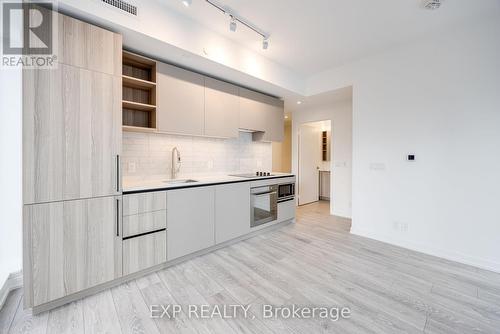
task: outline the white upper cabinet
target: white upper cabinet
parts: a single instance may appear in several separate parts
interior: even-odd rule
[[[239,128],[256,131],[260,131],[253,136],[255,140],[272,141],[282,141],[284,136],[284,106],[283,101],[257,92],[242,88],[240,88],[240,119]]]
[[[205,99],[204,76],[187,70],[164,63],[158,62],[157,65],[157,127],[160,132],[176,133],[190,135],[204,135],[205,111]]]
[[[209,77],[205,77],[205,125],[204,134],[208,136],[225,137],[238,137],[239,117],[239,108],[238,87],[234,85],[218,80]]]
[[[279,99],[212,78],[167,64],[158,62],[157,67],[157,127],[158,131],[167,133],[230,138],[238,136],[239,129],[253,130],[261,132],[254,135],[254,140],[273,141],[282,141],[284,134],[284,113],[283,102]]]
[[[240,113],[239,128],[248,130],[259,131],[264,131],[265,127],[265,105],[263,102],[263,95],[253,91],[244,88],[240,88],[239,93],[240,94],[239,99],[240,105],[239,111]]]

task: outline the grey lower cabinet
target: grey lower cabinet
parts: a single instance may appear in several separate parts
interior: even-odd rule
[[[287,201],[278,203],[278,221],[281,222],[292,219],[295,217],[295,200],[289,200]]]
[[[175,190],[168,190],[167,195],[167,260],[172,260],[206,248],[215,245],[215,186],[208,186],[206,187],[187,188]]]
[[[23,267],[25,276],[24,291],[27,306],[38,306],[94,286],[119,278],[122,274],[122,241],[119,235],[121,220],[121,196],[106,197],[28,205],[24,205],[24,239],[25,245],[24,263]]]
[[[237,183],[221,185],[217,185],[215,189],[215,240],[217,244],[239,237],[250,232],[250,182],[243,182]]]

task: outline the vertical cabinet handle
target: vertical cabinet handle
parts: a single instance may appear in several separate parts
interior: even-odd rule
[[[116,199],[116,236],[119,237],[120,235],[120,200],[118,199]]]
[[[116,188],[117,192],[120,192],[120,155],[117,155],[116,158]]]

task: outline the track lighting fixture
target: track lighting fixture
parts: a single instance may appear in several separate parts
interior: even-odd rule
[[[230,31],[235,32],[237,28],[237,24],[235,19],[231,14],[230,17],[230,22],[229,27]]]
[[[265,33],[260,29],[251,23],[240,17],[234,14],[234,12],[228,8],[219,4],[218,4],[216,0],[204,0],[209,4],[220,11],[225,15],[230,17],[230,21],[229,26],[230,31],[235,32],[237,28],[237,23],[240,23],[244,26],[253,31],[259,35],[263,38],[262,43],[262,47],[265,51],[269,46],[269,35]]]
[[[269,46],[269,39],[265,37],[264,36],[262,44],[262,48],[265,50],[267,50]]]

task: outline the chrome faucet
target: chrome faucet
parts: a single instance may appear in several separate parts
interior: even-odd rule
[[[172,161],[171,178],[174,179],[177,177],[177,173],[180,171],[181,164],[181,160],[180,151],[176,148],[178,147],[174,147],[172,150]]]

